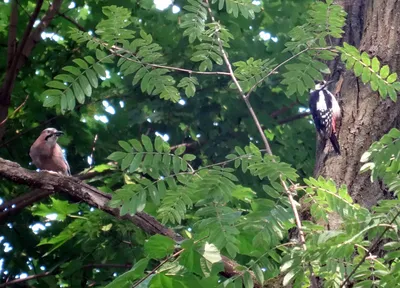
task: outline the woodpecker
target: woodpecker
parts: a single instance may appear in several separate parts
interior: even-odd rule
[[[334,81],[325,82],[327,81],[317,81],[314,89],[310,91],[309,107],[315,124],[316,129],[321,138],[326,140],[329,138],[336,153],[340,155],[340,147],[336,135],[336,126],[337,120],[341,117],[341,113],[339,105],[336,99],[332,93],[328,90],[327,85]]]

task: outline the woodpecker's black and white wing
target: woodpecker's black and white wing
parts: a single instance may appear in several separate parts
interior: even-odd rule
[[[324,90],[316,90],[312,92],[311,91],[311,95],[309,103],[310,109],[315,125],[317,131],[321,136],[321,137],[325,139],[329,138],[329,137],[332,132],[332,119],[333,115],[332,110],[332,103],[330,95]]]
[[[309,105],[310,109],[315,125],[317,131],[322,139],[330,139],[335,151],[340,155],[340,147],[335,134],[336,132],[336,122],[340,117],[340,108],[336,99],[332,93],[327,89],[325,80],[321,84],[317,84],[314,91],[313,89],[310,94]]]

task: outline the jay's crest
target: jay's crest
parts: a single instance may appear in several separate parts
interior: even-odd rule
[[[64,134],[63,132],[58,130],[54,128],[47,128],[42,131],[40,135],[30,148],[30,156],[34,165],[38,168],[42,170],[47,170],[61,173],[66,175],[70,175],[70,169],[68,164],[61,148],[57,142],[58,137]]]

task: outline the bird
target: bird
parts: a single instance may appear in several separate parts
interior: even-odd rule
[[[57,142],[58,137],[65,133],[54,128],[47,128],[42,131],[40,135],[32,145],[29,154],[31,158],[34,165],[41,170],[45,170],[60,173],[66,175],[71,175],[69,165],[65,157],[61,148]]]
[[[327,86],[334,81],[316,81],[315,88],[310,91],[309,105],[316,129],[318,133],[322,139],[330,139],[335,152],[340,156],[340,146],[336,136],[336,125],[337,121],[341,116],[341,112],[340,107],[336,99],[333,94],[329,91]]]

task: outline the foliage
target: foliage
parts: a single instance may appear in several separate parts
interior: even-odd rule
[[[321,61],[332,60],[336,56],[335,52],[331,50],[327,40],[330,37],[339,39],[344,32],[341,28],[345,25],[346,14],[340,6],[333,4],[333,1],[326,1],[326,3],[320,2],[316,2],[311,6],[307,16],[308,20],[306,24],[294,28],[288,33],[292,40],[285,44],[287,48],[283,51],[289,51],[298,56],[299,63],[290,64],[286,64],[285,68],[289,71],[283,74],[284,78],[281,83],[287,85],[287,97],[297,93],[301,96],[314,87],[314,80],[323,80],[323,74],[330,74],[329,68]]]
[[[310,266],[326,287],[340,287],[349,275],[355,287],[372,286],[392,287],[399,281],[399,199],[385,200],[368,210],[354,203],[346,186],[337,187],[331,179],[311,178],[314,141],[309,137],[314,131],[307,119],[279,126],[267,116],[293,102],[293,95],[302,96],[330,71],[324,61],[333,59],[339,52],[346,67],[384,97],[388,94],[394,102],[398,88],[397,75],[377,60],[345,43],[340,48],[328,44],[330,37],[341,38],[346,15],[342,8],[331,1],[284,1],[278,4],[268,1],[259,5],[250,0],[175,1],[182,9],[177,16],[168,10],[162,12],[154,9],[152,1],[143,0],[117,6],[111,1],[76,3],[80,9],[72,9],[73,18],[83,23],[85,29],[69,28],[67,19],[55,19],[55,30],[67,39],[60,43],[45,41],[32,58],[32,65],[21,71],[23,76],[15,89],[16,101],[27,91],[33,95],[31,104],[8,123],[7,137],[24,130],[28,138],[19,145],[9,145],[1,155],[28,166],[27,149],[37,135],[28,132],[49,119],[57,119],[56,126],[65,127],[66,135],[59,139],[75,172],[99,172],[89,183],[110,194],[109,207],[119,209],[120,217],[145,212],[157,219],[174,233],[183,235],[182,242],[160,235],[147,235],[129,222],[115,218],[82,203],[72,204],[59,194],[23,212],[2,229],[1,235],[15,250],[3,256],[7,274],[1,274],[3,280],[26,272],[32,274],[41,267],[52,275],[32,280],[30,284],[40,287],[70,286],[131,287],[254,287],[254,280],[264,284],[281,275],[283,284],[304,287],[310,286]],[[363,171],[371,170],[371,181],[382,179],[396,196],[400,190],[399,131],[394,129],[373,144],[363,157]],[[251,93],[251,102],[265,129],[275,155],[271,155],[259,147],[261,137],[242,103],[238,101],[236,87],[226,69],[225,56],[233,63],[235,77],[244,93]],[[292,232],[296,226],[294,211],[304,205],[310,205],[311,220],[302,222],[306,243],[300,243]],[[26,192],[18,184],[0,183],[4,198],[9,199]],[[220,274],[226,256],[236,261],[238,274],[229,278]],[[280,37],[278,43],[259,41],[262,24]],[[328,230],[323,225],[333,213],[341,220],[338,230]],[[384,254],[376,257],[373,243],[378,240],[384,242]],[[34,2],[24,1],[30,13],[35,7]],[[40,226],[42,231],[27,229],[27,224]],[[107,114],[109,123],[97,122]],[[289,112],[296,113],[301,105],[296,105]],[[1,4],[0,10],[8,13],[8,7]],[[282,26],[283,19],[296,19]],[[89,154],[94,164],[85,162]],[[0,16],[0,33],[4,21]]]
[[[380,62],[375,56],[371,59],[369,55],[365,52],[360,53],[357,48],[344,42],[343,47],[336,47],[341,53],[341,60],[346,63],[346,69],[353,70],[356,77],[361,77],[363,84],[370,83],[372,91],[378,91],[382,98],[385,99],[388,95],[395,103],[397,99],[397,91],[400,91],[400,82],[397,81],[397,73],[390,73],[390,69],[388,65],[381,66]]]

